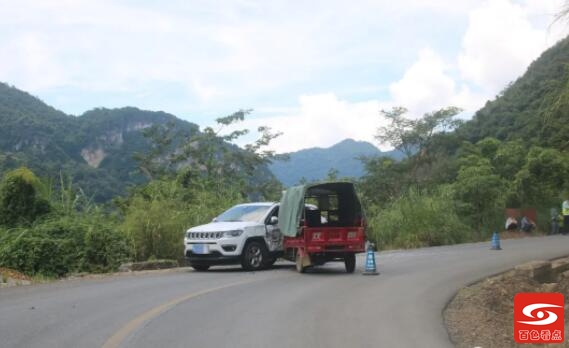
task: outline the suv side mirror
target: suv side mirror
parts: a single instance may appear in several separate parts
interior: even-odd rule
[[[212,220],[212,222],[218,222],[217,216],[216,218],[215,216]]]
[[[272,216],[269,221],[269,224],[272,225],[277,225],[278,223],[278,217],[276,216]]]

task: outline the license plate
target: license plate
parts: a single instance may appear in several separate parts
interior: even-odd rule
[[[195,254],[207,254],[209,253],[209,249],[207,244],[196,244],[192,245],[192,252]]]

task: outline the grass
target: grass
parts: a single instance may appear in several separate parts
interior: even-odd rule
[[[58,278],[54,276],[50,276],[41,274],[37,274],[31,277],[31,282],[34,283],[46,283],[54,281],[60,278]]]

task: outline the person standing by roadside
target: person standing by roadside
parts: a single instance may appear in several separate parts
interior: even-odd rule
[[[562,204],[563,225],[562,233],[566,236],[569,232],[569,199],[566,199]]]
[[[558,212],[556,208],[551,208],[550,211],[550,215],[551,219],[550,224],[551,227],[549,235],[559,234],[560,232],[560,223],[559,218],[560,214]]]

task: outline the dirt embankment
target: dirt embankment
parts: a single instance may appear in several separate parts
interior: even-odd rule
[[[119,271],[114,273],[87,273],[71,274],[63,278],[59,279],[41,276],[32,278],[15,270],[2,267],[0,267],[0,288],[28,285],[58,281],[68,281],[80,279],[95,279],[112,277],[160,273],[181,272],[188,271],[189,267],[179,267],[178,262],[174,260],[155,260],[143,262],[127,263],[120,266]]]
[[[514,341],[513,330],[513,301],[516,294],[522,292],[561,292],[565,297],[566,303],[569,298],[569,257],[552,262],[537,261],[521,265],[506,273],[490,278],[471,286],[461,289],[445,310],[444,317],[450,337],[456,346],[460,348],[470,348],[479,347],[483,348],[534,347],[569,348],[569,343],[567,339],[569,332],[569,326],[566,319],[565,333],[566,337],[565,343],[546,345],[518,344]],[[569,306],[565,307],[565,318],[569,318]]]
[[[31,284],[31,278],[21,273],[11,269],[0,267],[0,288],[5,287],[17,286],[22,285],[27,285]]]

